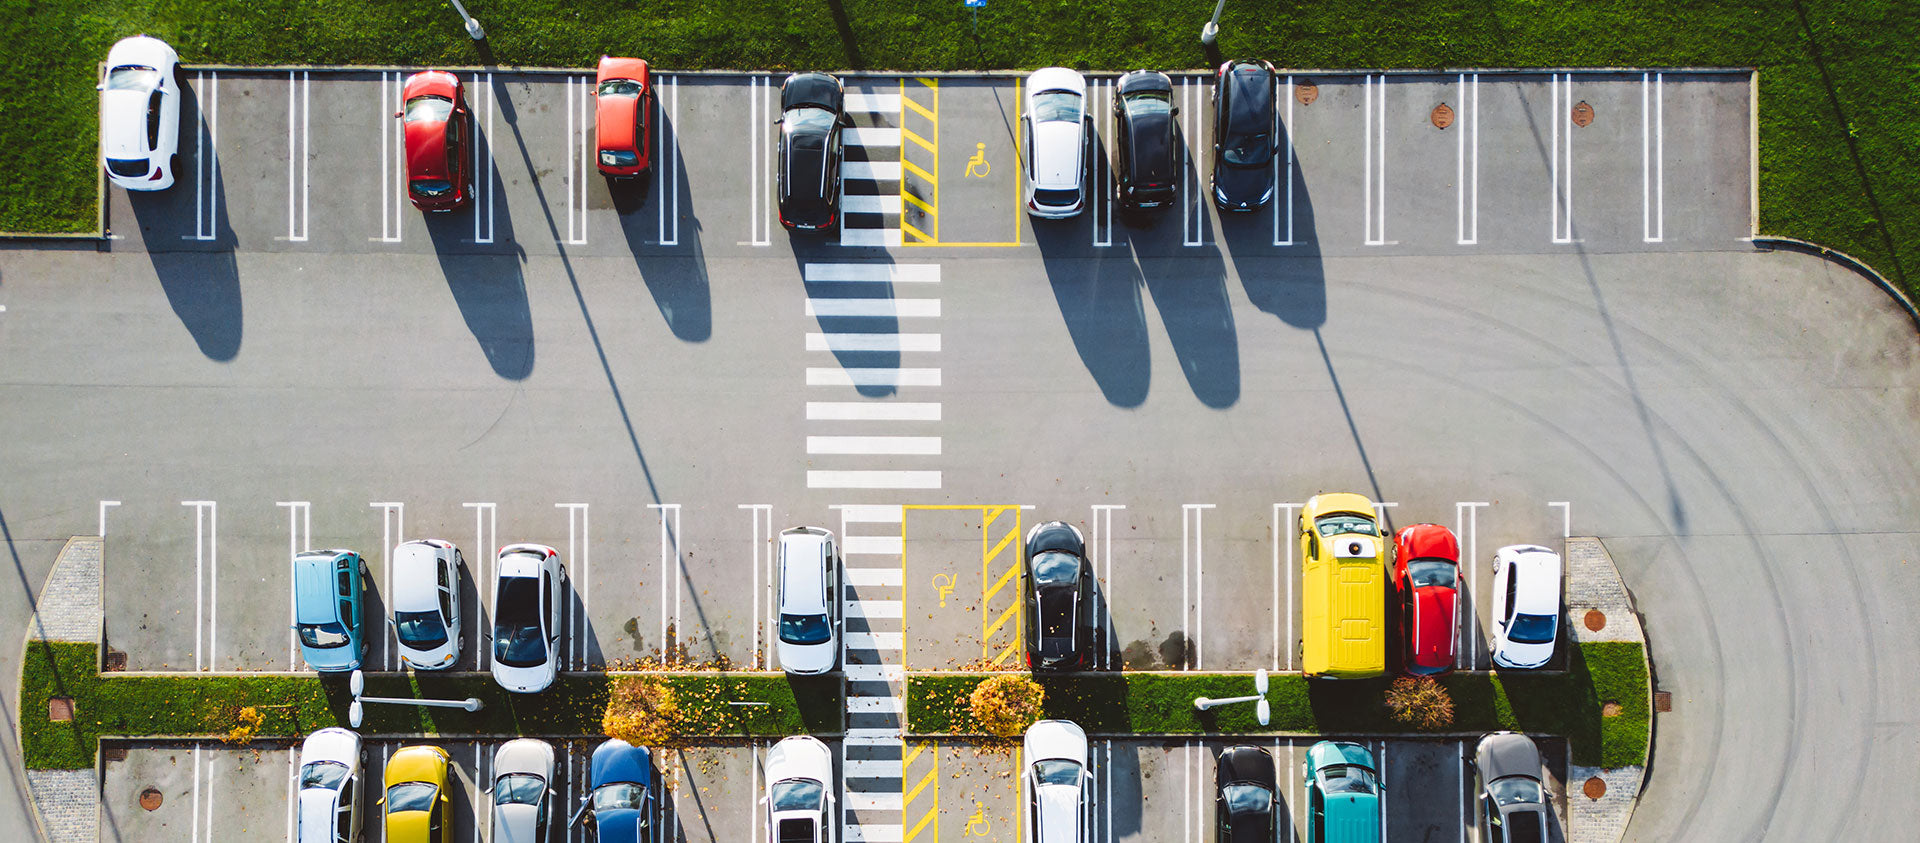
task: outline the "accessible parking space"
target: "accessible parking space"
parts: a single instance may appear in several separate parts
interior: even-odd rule
[[[906,508],[904,569],[905,664],[912,669],[963,669],[970,665],[1025,666],[1023,640],[1025,617],[1022,564],[1025,531],[1033,524],[1018,506]]]
[[[902,801],[902,840],[1019,840],[1019,751],[1009,747],[983,747],[961,742],[911,742],[906,746]]]
[[[1022,197],[1024,178],[1018,140],[1020,80],[1006,77],[913,79],[903,82],[903,123],[927,144],[909,140],[903,150],[907,163],[907,222],[912,228],[905,241],[910,245],[947,245],[1014,246],[1031,239],[1022,233],[1027,220]]]

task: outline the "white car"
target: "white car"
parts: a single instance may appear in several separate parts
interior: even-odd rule
[[[162,40],[141,34],[117,42],[108,52],[106,78],[97,88],[101,92],[100,117],[100,147],[111,182],[129,190],[154,191],[169,188],[175,181],[180,130],[180,92],[177,79],[178,53]]]
[[[491,843],[547,843],[555,754],[553,746],[545,741],[531,738],[520,738],[501,744],[494,754],[492,796],[492,830],[489,839]]]
[[[794,736],[783,739],[769,749],[765,764],[767,795],[763,800],[767,813],[767,843],[835,843],[838,827],[833,781],[832,753],[824,743],[810,736]]]
[[[777,654],[783,669],[788,673],[810,675],[826,673],[834,668],[837,662],[840,614],[838,595],[839,556],[832,532],[817,527],[797,527],[783,531],[779,537],[777,561],[778,617]]]
[[[1035,843],[1089,843],[1092,836],[1091,774],[1088,770],[1088,742],[1083,730],[1073,722],[1062,720],[1041,720],[1026,729],[1023,743],[1022,808],[1023,839]]]
[[[492,598],[493,638],[492,676],[501,687],[515,693],[533,693],[546,689],[557,677],[562,631],[561,623],[564,572],[558,553],[552,547],[521,542],[503,547],[498,556]]]
[[[1051,67],[1038,70],[1027,77],[1021,121],[1022,143],[1025,154],[1027,212],[1036,217],[1053,219],[1073,217],[1085,208],[1085,176],[1088,141],[1085,78],[1078,72],[1067,68]]]
[[[1545,547],[1534,545],[1515,545],[1499,548],[1494,557],[1492,660],[1497,666],[1516,669],[1537,668],[1545,665],[1555,650],[1560,610],[1562,579],[1562,561],[1559,555]]]
[[[302,742],[299,759],[298,824],[295,840],[299,843],[351,843],[360,839],[364,821],[362,786],[363,770],[361,740],[355,732],[338,726],[315,731]]]
[[[458,548],[444,539],[412,540],[398,545],[393,551],[391,576],[393,593],[389,597],[394,612],[391,619],[403,664],[416,670],[444,670],[454,666],[461,651],[461,608],[459,594],[460,574],[464,560]]]

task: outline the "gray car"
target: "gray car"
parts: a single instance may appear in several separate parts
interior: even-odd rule
[[[532,738],[520,738],[501,744],[494,756],[494,774],[491,842],[496,843],[549,843],[550,801],[556,752],[550,743]]]
[[[1548,805],[1541,778],[1542,756],[1533,741],[1525,735],[1511,732],[1496,732],[1482,738],[1475,752],[1475,765],[1479,787],[1479,811],[1482,840],[1488,843],[1543,843],[1549,839]]]

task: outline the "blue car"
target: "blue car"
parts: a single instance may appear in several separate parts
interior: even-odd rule
[[[303,657],[311,668],[321,672],[345,672],[359,669],[367,647],[364,631],[364,586],[367,565],[359,555],[350,549],[303,551],[293,558],[295,625]]]
[[[1379,843],[1383,838],[1381,806],[1382,790],[1373,756],[1366,746],[1350,742],[1320,741],[1308,749],[1303,769],[1308,802],[1306,843]]]
[[[589,777],[590,792],[568,823],[570,827],[579,824],[583,817],[593,831],[595,843],[640,843],[650,825],[653,775],[650,752],[618,738],[607,740],[595,749],[591,757]]]

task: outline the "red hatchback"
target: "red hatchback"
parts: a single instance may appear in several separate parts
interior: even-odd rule
[[[471,123],[461,81],[453,73],[431,70],[414,74],[406,81],[403,92],[404,110],[395,115],[403,120],[407,159],[407,193],[414,205],[424,211],[450,211],[463,205],[471,196],[470,147]]]
[[[603,56],[599,63],[596,81],[596,141],[598,168],[604,175],[614,178],[631,178],[645,175],[652,163],[647,117],[651,109],[653,93],[648,62],[639,59]]]
[[[1446,527],[1434,524],[1414,524],[1396,533],[1395,583],[1401,602],[1401,627],[1406,637],[1403,665],[1406,672],[1419,676],[1444,675],[1454,669],[1457,652],[1459,621],[1458,617],[1459,547],[1456,537]]]

